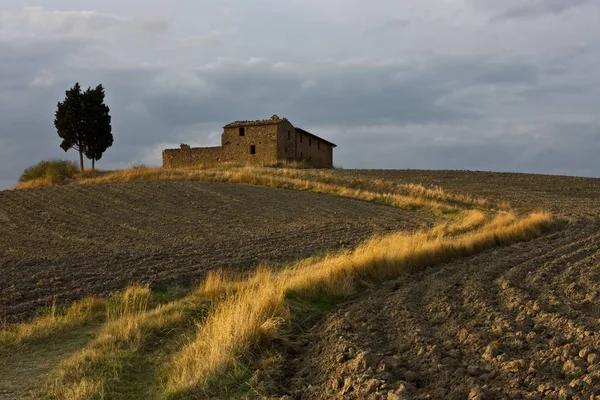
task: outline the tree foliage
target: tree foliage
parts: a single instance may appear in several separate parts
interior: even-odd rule
[[[113,143],[111,124],[110,109],[104,103],[105,93],[102,84],[93,89],[89,88],[83,93],[80,86],[77,82],[72,89],[67,90],[65,100],[58,103],[54,123],[59,137],[63,139],[59,147],[66,151],[72,148],[78,151],[80,156],[80,169],[84,170],[83,155],[92,160],[92,168],[95,168],[95,161],[100,159],[102,155]]]
[[[105,94],[103,86],[100,84],[94,89],[88,88],[83,95],[83,100],[85,115],[84,127],[86,139],[86,148],[84,152],[87,158],[92,160],[92,169],[94,169],[95,161],[101,159],[102,155],[113,143],[113,134],[112,136],[110,109],[104,103]]]

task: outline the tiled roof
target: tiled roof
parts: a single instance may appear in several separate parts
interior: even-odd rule
[[[232,122],[224,126],[224,128],[231,128],[247,126],[255,126],[266,125],[277,124],[288,120],[285,118],[281,118],[274,114],[270,119],[263,120],[245,121],[238,121]]]

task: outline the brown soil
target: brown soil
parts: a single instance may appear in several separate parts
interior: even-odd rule
[[[187,286],[202,278],[207,270],[222,267],[244,270],[265,262],[273,263],[311,256],[325,251],[354,246],[374,233],[402,229],[414,229],[431,220],[422,216],[389,207],[324,195],[235,184],[215,184],[191,182],[142,182],[125,184],[70,186],[0,192],[0,316],[6,312],[10,321],[30,316],[41,307],[48,306],[55,295],[60,306],[89,295],[104,295],[136,281],[149,282],[156,288],[179,284]]]
[[[600,180],[575,178],[443,171],[345,171],[341,173],[393,178],[397,180],[441,185],[446,188],[472,194],[481,194],[496,200],[508,200],[524,209],[548,208],[568,220],[561,228],[544,237],[461,259],[389,282],[358,299],[340,306],[309,329],[299,327],[290,333],[276,367],[260,370],[255,377],[268,394],[296,399],[546,399],[600,399],[600,221],[598,217],[600,202]]]

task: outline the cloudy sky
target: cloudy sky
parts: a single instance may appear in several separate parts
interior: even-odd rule
[[[549,173],[600,177],[600,2],[596,0],[289,0],[88,0],[84,1],[42,0],[32,3],[15,0],[2,0],[0,7],[0,189],[12,185],[25,167],[47,157],[77,159],[75,151],[62,152],[53,124],[56,104],[77,80],[85,87],[103,83],[113,119],[114,144],[99,163],[99,168],[121,168],[135,163],[160,164],[161,149],[185,143],[193,145],[219,145],[221,127],[232,120],[269,118],[273,113],[338,144],[334,163],[345,168],[392,168],[465,169]]]

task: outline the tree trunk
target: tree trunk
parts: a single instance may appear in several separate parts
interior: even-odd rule
[[[80,167],[82,173],[84,170],[83,152],[80,148],[79,152],[80,158]]]
[[[96,159],[92,158],[92,170],[95,170],[95,160]]]

